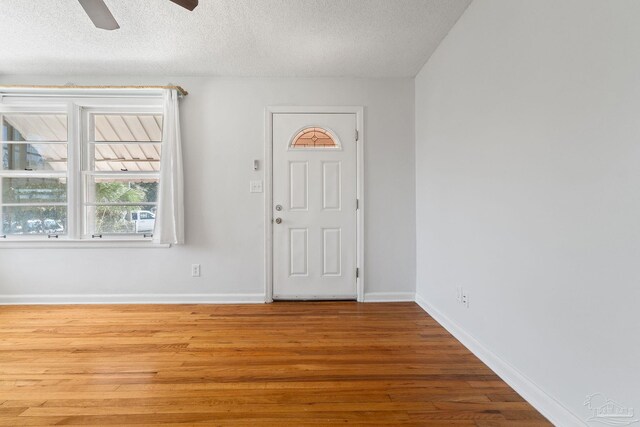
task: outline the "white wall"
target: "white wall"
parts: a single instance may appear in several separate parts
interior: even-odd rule
[[[264,300],[264,194],[249,194],[249,180],[264,179],[264,171],[253,172],[253,159],[264,159],[264,133],[265,107],[269,105],[361,105],[365,106],[366,256],[366,293],[397,292],[413,293],[415,288],[414,111],[414,85],[412,79],[230,79],[208,77],[184,77],[150,78],[138,77],[0,76],[0,84],[63,84],[71,81],[77,84],[165,84],[170,81],[184,86],[191,94],[183,100],[181,112],[186,176],[186,246],[167,249],[0,249],[0,301],[23,301],[15,295],[53,295],[62,301],[70,300],[69,294],[81,295],[74,300],[95,300],[89,295],[106,294],[113,300],[117,294],[146,294],[136,300],[183,300],[185,294],[216,294],[203,296],[207,300]],[[191,263],[202,263],[202,278],[190,278]]]
[[[637,0],[475,0],[416,79],[417,292],[419,297],[583,420],[590,414],[583,403],[587,394],[599,392],[640,412],[640,226],[640,6]],[[456,285],[468,290],[471,305],[467,310],[456,302]]]

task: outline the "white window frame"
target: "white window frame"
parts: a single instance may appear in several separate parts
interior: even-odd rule
[[[91,189],[88,183],[92,177],[104,178],[108,177],[119,178],[141,178],[146,177],[160,180],[160,172],[126,171],[103,172],[92,170],[93,158],[92,146],[97,143],[106,143],[127,144],[135,141],[103,141],[96,142],[94,133],[95,127],[94,117],[98,115],[121,114],[158,115],[163,113],[161,105],[146,107],[124,107],[120,106],[116,107],[105,106],[101,107],[84,107],[81,112],[83,128],[81,145],[83,150],[82,155],[82,201],[83,215],[81,239],[92,239],[99,238],[105,240],[112,240],[129,239],[136,240],[152,238],[152,233],[107,233],[96,235],[90,231],[85,209],[90,206],[107,205],[104,203],[89,202]],[[114,206],[129,206],[149,205],[157,206],[157,202],[151,203],[113,203]],[[162,141],[153,141],[149,142],[134,142],[138,144],[158,144],[162,145]]]
[[[3,115],[22,114],[47,115],[67,114],[66,108],[61,105],[52,105],[36,108],[0,108],[0,125],[3,124]],[[67,187],[69,184],[69,167],[67,164],[67,172],[39,171],[2,170],[0,174],[2,178],[67,178]],[[42,235],[20,235],[20,240],[29,241],[34,241],[62,237],[54,234]],[[45,205],[50,206],[66,206],[68,210],[69,203],[68,199],[69,197],[67,189],[67,202],[38,203],[16,204],[24,207]],[[69,135],[66,142],[58,141],[25,141],[20,143],[29,144],[66,144],[69,152]],[[13,240],[15,236],[0,234],[0,241],[8,240]],[[0,206],[4,206],[2,199],[3,195],[0,188]],[[67,212],[67,221],[69,221],[68,214]],[[69,120],[67,116],[67,127]]]
[[[171,245],[153,243],[151,237],[142,237],[138,234],[114,234],[95,239],[84,233],[84,202],[85,178],[88,167],[88,158],[87,153],[90,124],[86,119],[90,114],[103,113],[120,113],[163,114],[162,90],[121,90],[110,92],[88,90],[79,94],[77,90],[66,93],[42,93],[32,92],[0,95],[0,115],[7,113],[48,113],[67,114],[68,137],[67,142],[68,151],[67,168],[67,234],[51,239],[46,235],[8,235],[4,238],[0,238],[0,248],[29,248],[82,247],[93,248],[116,247],[165,248]],[[131,174],[139,175],[142,173],[136,172]],[[37,174],[43,176],[46,172]]]

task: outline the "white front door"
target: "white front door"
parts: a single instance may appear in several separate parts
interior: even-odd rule
[[[356,142],[356,115],[347,113],[333,114],[287,114],[275,113],[273,119],[273,299],[356,299],[356,238],[357,157]]]

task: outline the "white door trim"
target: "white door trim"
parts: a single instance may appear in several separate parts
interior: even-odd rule
[[[356,214],[356,231],[357,235],[356,250],[356,260],[359,273],[356,279],[357,297],[358,302],[364,302],[364,285],[365,281],[364,266],[364,211],[365,207],[364,192],[364,143],[365,139],[364,124],[364,106],[317,106],[313,107],[301,106],[267,106],[265,113],[265,207],[264,211],[265,223],[265,302],[273,302],[273,207],[273,118],[274,114],[339,114],[350,113],[356,115],[356,123],[358,135],[357,142],[357,196],[359,204]]]

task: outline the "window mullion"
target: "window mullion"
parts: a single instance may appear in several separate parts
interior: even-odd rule
[[[6,236],[4,228],[4,218],[3,195],[3,177],[0,173],[0,238],[6,239]],[[2,143],[3,137],[2,138],[3,120],[3,115],[0,111],[0,171],[4,170],[4,161],[3,157],[4,155],[2,147]]]
[[[3,177],[0,173],[0,238],[6,239],[6,236],[4,228],[4,221],[5,215],[4,217],[3,196]],[[2,143],[3,115],[4,114],[0,113],[0,171],[4,170],[4,161],[3,157],[4,155],[2,147]]]
[[[75,240],[80,238],[80,231],[82,218],[79,207],[81,203],[81,184],[80,180],[81,162],[81,131],[80,108],[73,102],[67,103],[68,131],[68,166],[67,170],[68,176],[68,210],[67,214],[69,227],[68,238]]]

